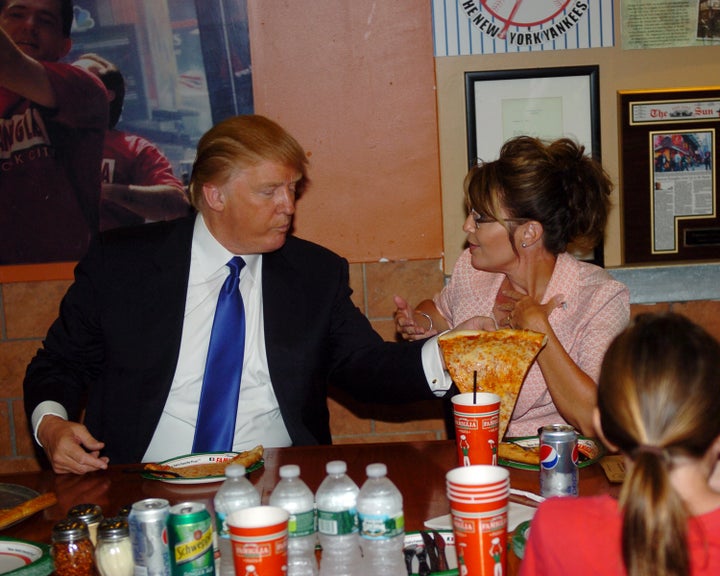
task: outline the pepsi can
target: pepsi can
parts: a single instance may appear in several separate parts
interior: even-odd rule
[[[540,470],[540,494],[545,498],[555,496],[578,496],[578,446],[577,442],[578,434],[572,426],[556,424],[545,426],[539,429]]]
[[[133,552],[134,568],[134,576],[170,576],[171,572],[168,541],[167,522],[170,506],[167,500],[159,498],[149,498],[134,503],[131,508],[128,521]]]

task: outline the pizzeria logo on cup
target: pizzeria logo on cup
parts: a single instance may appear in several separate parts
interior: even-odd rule
[[[473,520],[467,520],[456,515],[452,513],[452,518],[453,528],[460,532],[467,533],[475,533],[477,528],[477,523]]]
[[[270,541],[265,543],[249,543],[240,545],[241,553],[243,556],[251,558],[261,558],[273,555],[273,545]]]
[[[456,416],[456,426],[463,429],[470,430],[478,430],[478,420],[474,418],[465,418]]]

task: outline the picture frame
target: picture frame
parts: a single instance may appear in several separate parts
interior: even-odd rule
[[[627,264],[658,264],[682,261],[714,261],[720,258],[720,222],[717,185],[718,135],[720,131],[720,87],[618,91],[620,129],[620,174],[622,198],[623,261]]]
[[[247,15],[247,0],[165,0],[135,5],[134,0],[79,0],[75,4],[71,51],[62,61],[70,63],[85,53],[95,53],[115,64],[124,76],[125,84],[124,104],[117,128],[144,138],[156,146],[169,161],[176,176],[187,186],[198,140],[212,125],[230,116],[253,113],[254,109]],[[76,263],[73,255],[54,262],[40,254],[24,260],[15,256],[10,246],[0,257],[0,283],[54,280],[71,280]],[[167,13],[167,21],[158,17]],[[38,234],[34,229],[27,234]]]
[[[468,168],[480,161],[490,161],[496,159],[504,142],[517,135],[528,135],[547,140],[569,137],[585,147],[585,153],[601,161],[599,74],[599,65],[507,70],[465,72],[466,123]],[[601,244],[591,251],[579,251],[568,248],[578,258],[603,266],[604,262],[603,248]]]

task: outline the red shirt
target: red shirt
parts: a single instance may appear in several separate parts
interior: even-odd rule
[[[85,252],[90,236],[97,231],[100,191],[100,165],[104,135],[107,125],[108,109],[105,89],[96,77],[72,65],[61,63],[43,63],[57,100],[57,108],[48,109],[0,87],[0,264],[14,264],[78,260]]]
[[[173,173],[171,164],[157,147],[144,138],[113,129],[106,132],[102,163],[102,182],[119,184],[143,186],[162,185],[171,185],[183,191],[182,183]],[[104,200],[101,204],[100,225],[101,231],[117,227],[143,223],[145,219],[142,215],[124,207]]]
[[[606,495],[593,497],[573,498],[551,498],[540,505],[532,521],[529,537],[520,570],[520,576],[545,575],[622,576],[626,574],[622,561],[621,541],[622,516],[616,500]],[[720,573],[720,508],[709,513],[695,517],[689,523],[689,543],[693,576],[714,576]]]

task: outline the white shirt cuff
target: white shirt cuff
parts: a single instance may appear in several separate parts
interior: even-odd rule
[[[452,380],[448,372],[444,369],[440,350],[437,343],[438,334],[426,340],[422,347],[421,354],[423,368],[430,388],[437,397],[443,397],[452,384]]]
[[[37,435],[38,428],[43,418],[48,415],[55,415],[65,420],[69,419],[66,409],[58,402],[48,400],[40,403],[34,410],[31,416],[31,422],[35,441],[42,447]]]

